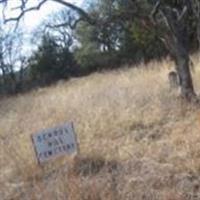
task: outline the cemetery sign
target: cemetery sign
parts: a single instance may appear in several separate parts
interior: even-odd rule
[[[32,139],[34,147],[38,161],[40,164],[53,158],[63,155],[70,155],[76,153],[78,148],[76,137],[72,123],[66,123],[66,124],[52,128],[44,130],[38,133],[32,135]]]

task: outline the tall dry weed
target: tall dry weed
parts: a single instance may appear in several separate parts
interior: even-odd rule
[[[153,61],[146,66],[141,66],[104,73],[96,73],[87,77],[75,79],[46,88],[39,89],[17,97],[4,98],[0,102],[0,199],[5,200],[16,199],[27,200],[69,200],[114,200],[118,199],[133,200],[179,200],[200,199],[200,181],[199,177],[200,167],[200,111],[195,107],[184,102],[179,99],[178,91],[170,91],[167,76],[173,63],[164,61],[160,62]],[[30,136],[39,130],[67,122],[73,121],[78,137],[80,149],[80,155],[74,160],[63,157],[48,163],[41,167],[37,164]],[[200,86],[200,68],[197,54],[192,58],[196,66],[193,76],[196,90],[199,94]]]

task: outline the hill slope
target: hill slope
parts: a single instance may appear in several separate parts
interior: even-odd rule
[[[164,61],[162,63],[152,62],[147,67],[121,70],[104,73],[97,73],[81,79],[73,79],[67,82],[60,81],[54,86],[33,91],[27,94],[0,100],[0,107],[0,189],[0,199],[28,199],[63,200],[67,199],[76,200],[81,199],[94,200],[101,199],[160,200],[179,200],[200,199],[200,110],[181,101],[178,97],[178,91],[170,91],[167,81],[167,75],[170,69],[169,67],[172,63]],[[51,162],[42,167],[37,165],[31,141],[30,135],[42,129],[73,120],[80,145],[80,155],[73,161],[65,158],[61,158]],[[195,57],[196,70],[193,74],[197,93],[200,89],[200,65]]]

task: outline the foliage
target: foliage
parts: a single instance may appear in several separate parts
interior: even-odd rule
[[[184,23],[176,21],[178,29],[177,30],[186,34],[183,38],[189,51],[195,51],[198,46],[198,41],[200,41],[200,21],[198,6],[195,6],[195,0],[186,1],[168,0],[159,1],[157,0],[142,0],[138,1],[126,0],[100,0],[88,1],[89,6],[84,9],[78,7],[70,3],[57,0],[56,2],[60,3],[66,8],[50,16],[48,20],[43,23],[38,29],[42,30],[42,39],[37,50],[33,53],[29,59],[29,65],[32,79],[43,84],[47,84],[57,80],[71,76],[84,74],[99,70],[122,66],[125,64],[135,63],[143,61],[147,62],[153,59],[160,59],[170,53],[174,57],[174,45],[168,45],[166,39],[178,37],[176,34],[172,37],[174,33],[169,28],[169,24],[163,16],[167,14],[175,19],[179,18],[186,5],[188,9],[187,15],[182,18]],[[23,15],[30,10],[26,1],[19,0],[19,4]],[[155,9],[155,5],[160,2],[161,10],[156,13],[157,19],[153,21],[152,11]],[[180,23],[184,24],[185,29],[181,30]],[[20,20],[21,16],[18,17],[11,19]],[[45,0],[42,4],[38,7],[45,6]],[[183,40],[179,37],[177,41]],[[3,0],[0,2],[6,2]]]
[[[58,45],[53,37],[49,35],[43,35],[41,42],[41,43],[38,48],[37,51],[34,52],[32,56],[29,60],[29,66],[31,70],[31,73],[32,79],[40,81],[43,84],[47,84],[59,79],[63,78],[67,78],[70,74],[70,69],[71,65],[73,62],[73,57],[71,53],[68,48],[61,47]]]
[[[101,22],[98,26],[93,26],[85,22],[80,23],[76,30],[76,36],[81,45],[75,53],[78,63],[85,69],[92,70],[101,68],[110,67],[103,65],[108,63],[106,61],[109,56],[113,63],[114,64],[120,65],[130,61],[134,62],[138,62],[142,60],[146,60],[147,61],[153,58],[159,58],[167,54],[166,53],[163,43],[158,39],[158,32],[156,28],[151,24],[149,25],[145,20],[141,19],[133,18],[130,14],[130,16],[126,14],[131,12],[131,10],[134,9],[131,1],[120,1],[122,0],[110,1],[103,0],[96,2],[96,6],[94,6],[87,12],[91,13],[91,16],[99,16],[98,20]],[[144,15],[149,6],[146,1],[143,1],[143,5],[147,5],[143,9]],[[138,10],[140,10],[141,5],[138,5]],[[99,62],[102,58],[105,62]],[[121,58],[121,62],[119,62],[119,57]]]

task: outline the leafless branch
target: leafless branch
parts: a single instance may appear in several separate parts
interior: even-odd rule
[[[151,19],[152,19],[153,23],[157,23],[155,22],[156,20],[156,16],[159,11],[160,4],[161,4],[160,0],[158,1],[157,1],[150,15]]]
[[[25,13],[36,10],[39,10],[43,4],[47,2],[47,0],[43,0],[36,6],[25,9],[25,7],[24,7],[27,2],[27,0],[22,0],[21,8],[21,12],[20,13],[17,17],[13,17],[9,18],[6,19],[5,14],[4,15],[5,19],[4,17],[4,22],[6,23],[10,21],[15,21],[19,22],[21,18],[25,15]]]
[[[181,21],[187,12],[188,10],[187,6],[184,6],[183,10],[182,11],[178,17],[178,21]]]
[[[76,20],[75,21],[74,23],[66,22],[61,23],[52,25],[51,24],[47,24],[46,27],[49,28],[57,28],[64,27],[68,26],[70,29],[74,30],[79,22],[81,21],[85,21],[84,20],[83,18],[80,18]]]
[[[4,3],[3,14],[4,23],[10,22],[11,21],[15,21],[16,23],[16,29],[18,26],[18,24],[21,18],[28,12],[36,10],[38,10],[49,0],[41,0],[36,6],[28,7],[27,4],[30,1],[28,0],[21,0],[21,4],[17,7],[11,9],[17,9],[20,11],[19,15],[18,15],[14,17],[6,18],[6,14],[5,14],[7,6],[7,4],[9,0],[0,0],[0,3]],[[80,18],[73,23],[75,24],[71,24],[71,28],[73,28],[74,29],[79,21],[83,20],[88,22],[89,24],[94,25],[96,24],[96,20],[93,18],[83,9],[75,5],[64,0],[50,0],[52,1],[62,5],[69,8],[73,10],[79,14]],[[62,24],[55,25],[55,27],[59,27],[65,25],[65,24],[66,23]]]
[[[63,5],[69,8],[70,8],[75,11],[85,20],[92,25],[94,25],[96,23],[94,19],[90,17],[88,13],[86,12],[81,8],[71,3],[67,2],[63,0],[51,0],[53,1]]]

